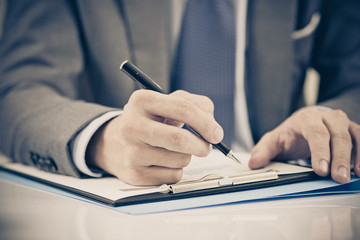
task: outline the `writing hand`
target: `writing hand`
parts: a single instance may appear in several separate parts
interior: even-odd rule
[[[256,145],[253,149],[249,163],[249,168],[259,168],[265,165],[272,159],[297,159],[301,158],[305,159],[311,156],[312,166],[315,172],[321,176],[326,176],[330,174],[333,179],[340,183],[347,183],[350,179],[350,171],[351,161],[354,161],[354,171],[357,176],[360,176],[360,125],[350,120],[344,112],[340,110],[322,111],[312,107],[307,107],[296,112],[275,129],[265,134]]]
[[[188,93],[184,91],[177,91],[169,95],[163,94],[148,90],[139,90],[134,92],[125,107],[122,115],[110,121],[99,130],[92,139],[88,148],[88,165],[96,166],[117,177],[127,183],[135,185],[156,185],[164,183],[175,183],[181,179],[183,168],[189,164],[191,155],[206,156],[211,148],[209,143],[219,143],[223,137],[223,130],[215,120],[213,116],[214,106],[209,98]],[[195,129],[207,142],[182,127],[184,122]]]

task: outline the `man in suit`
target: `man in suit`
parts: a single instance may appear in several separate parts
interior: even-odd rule
[[[175,61],[182,33],[181,26],[187,1],[154,0],[150,1],[131,0],[47,1],[33,0],[29,1],[8,1],[0,49],[0,120],[1,150],[15,161],[35,166],[46,171],[75,176],[88,175],[101,177],[101,170],[114,175],[126,182],[138,185],[169,183],[178,181],[191,155],[205,156],[210,150],[210,143],[217,143],[223,139],[224,132],[213,116],[214,107],[209,98],[184,91],[176,91],[168,96],[140,89],[119,70],[119,63],[129,58],[167,90],[171,90],[171,75],[176,69]],[[240,72],[246,94],[235,94],[235,103],[242,97],[236,111],[241,113],[236,122],[233,144],[240,143],[249,150],[255,142],[249,166],[255,168],[263,166],[273,159],[311,158],[314,171],[321,176],[331,175],[334,181],[349,182],[352,159],[356,175],[360,176],[360,63],[359,2],[355,0],[337,1],[265,1],[231,1],[236,10],[237,50],[242,46],[241,53],[236,53],[236,72]],[[317,68],[321,78],[317,107],[305,107],[302,98],[302,88],[307,67]],[[207,142],[179,127],[185,122],[202,135]],[[241,30],[244,43],[238,43]],[[246,64],[239,65],[241,56]],[[241,16],[246,16],[241,24]]]

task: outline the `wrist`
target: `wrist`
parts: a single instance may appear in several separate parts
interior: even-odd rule
[[[103,146],[102,142],[104,130],[105,130],[106,126],[109,122],[105,123],[98,129],[97,130],[91,138],[85,152],[85,161],[87,166],[91,169],[102,169],[100,164],[99,162],[101,158],[101,152],[103,148],[102,146]]]
[[[92,121],[85,127],[79,133],[74,139],[74,143],[72,149],[72,157],[75,165],[79,171],[86,175],[94,177],[101,177],[103,173],[98,171],[95,169],[90,169],[88,165],[86,160],[85,155],[89,156],[93,156],[92,151],[93,147],[88,147],[91,139],[93,141],[92,146],[97,146],[97,138],[93,138],[95,133],[99,134],[100,133],[99,129],[106,125],[110,120],[122,114],[122,111],[112,111],[104,114],[98,117]],[[88,150],[92,152],[87,152]]]

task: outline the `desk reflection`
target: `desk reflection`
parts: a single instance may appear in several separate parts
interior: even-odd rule
[[[123,239],[173,239],[177,240],[204,239],[208,240],[217,239],[317,239],[360,239],[360,194],[337,195],[318,197],[297,198],[271,201],[237,204],[163,213],[136,216],[119,213],[110,208],[65,197],[7,182],[0,180],[0,239]]]
[[[111,239],[127,239],[143,239],[146,235],[146,239],[170,239],[180,240],[189,239],[288,239],[294,240],[313,239],[360,239],[360,211],[359,206],[340,206],[336,205],[330,206],[317,205],[305,206],[297,205],[281,207],[281,202],[290,200],[275,201],[275,205],[269,202],[264,206],[256,207],[257,203],[251,204],[244,204],[168,213],[140,216],[128,216],[128,218],[120,218],[116,215],[107,218],[107,224],[104,225],[98,215],[102,214],[87,208],[82,217],[83,229],[87,229],[86,239],[97,239],[97,237],[103,237]],[[73,224],[79,226],[79,221]],[[353,196],[343,196],[352,198]]]

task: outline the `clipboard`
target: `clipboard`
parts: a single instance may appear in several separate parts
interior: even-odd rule
[[[311,168],[302,167],[284,163],[274,162],[262,170],[246,171],[231,175],[217,174],[208,174],[200,178],[193,179],[189,178],[176,184],[145,187],[136,187],[128,185],[113,177],[95,178],[89,178],[81,179],[45,172],[34,168],[30,166],[25,166],[21,164],[9,162],[1,165],[1,168],[7,171],[65,190],[74,194],[104,203],[114,207],[131,205],[145,203],[165,201],[227,193],[281,185],[314,179],[317,177]],[[205,159],[193,159],[192,162],[201,161],[206,161],[206,167],[211,164],[220,165],[227,164],[231,167],[231,161],[226,161],[219,159],[220,155],[215,153]],[[249,154],[240,155],[242,159],[249,158]],[[195,166],[189,166],[189,171],[193,171]],[[283,172],[284,168],[292,171]]]

